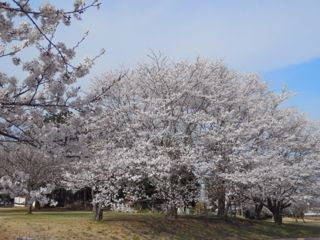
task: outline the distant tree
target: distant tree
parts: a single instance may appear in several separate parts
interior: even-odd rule
[[[1,152],[2,160],[1,158],[0,167],[5,171],[5,175],[1,179],[3,191],[7,193],[12,197],[18,196],[22,196],[26,197],[26,203],[28,207],[28,213],[32,214],[32,205],[36,202],[40,203],[42,206],[49,203],[53,204],[55,203],[45,196],[50,193],[59,182],[61,177],[63,164],[64,162],[58,158],[44,153],[40,150],[28,145],[23,144],[14,146],[14,150],[10,145],[8,150]]]
[[[317,150],[320,138],[316,128],[310,128],[312,124],[304,119],[301,115],[289,109],[284,109],[272,108],[269,116],[264,115],[266,121],[264,125],[263,133],[255,148],[256,156],[251,159],[247,169],[234,175],[230,175],[229,179],[234,182],[238,181],[247,185],[250,189],[248,196],[252,199],[262,204],[273,213],[274,222],[278,224],[282,224],[283,211],[298,200],[305,199],[310,196],[314,195],[314,187],[317,183],[316,177],[319,171],[319,156]]]

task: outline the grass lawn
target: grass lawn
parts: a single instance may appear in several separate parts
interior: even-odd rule
[[[320,218],[316,219],[310,219],[304,224],[300,222],[296,223],[292,220],[286,219],[284,226],[278,226],[269,221],[251,221],[240,219],[236,219],[227,223],[219,219],[212,217],[208,218],[196,217],[179,217],[177,221],[169,221],[163,215],[143,213],[135,214],[131,214],[111,212],[105,212],[103,221],[99,223],[92,221],[92,212],[72,211],[43,211],[35,212],[31,215],[27,215],[24,209],[0,209],[0,240],[10,239],[15,239],[22,236],[42,240],[48,239],[52,240],[59,239],[64,240],[73,239],[77,240],[122,239],[142,240],[147,239],[219,239],[227,240],[232,239],[250,239],[254,240],[283,238],[294,237],[320,237]]]

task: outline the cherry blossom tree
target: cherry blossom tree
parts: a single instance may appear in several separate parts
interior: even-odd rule
[[[1,119],[0,132],[0,142],[26,142],[38,146],[37,137],[32,135],[29,130],[42,124],[45,115],[52,116],[65,112],[71,109],[80,109],[82,102],[77,96],[79,88],[73,86],[76,80],[86,75],[97,57],[103,52],[92,58],[87,57],[80,64],[75,61],[77,49],[86,38],[87,33],[72,47],[67,47],[65,43],[54,40],[61,23],[69,27],[73,18],[81,20],[82,14],[91,7],[99,7],[100,3],[96,0],[88,2],[76,0],[71,10],[60,9],[49,3],[42,4],[37,8],[33,8],[28,0],[0,1],[0,57],[3,62],[11,59],[12,63],[22,70],[21,76],[12,76],[5,72],[0,72],[0,111]],[[32,50],[32,57],[24,52],[28,49]]]
[[[61,177],[61,170],[64,163],[61,159],[55,158],[51,155],[44,153],[40,150],[29,145],[22,144],[18,145],[8,145],[2,152],[1,157],[0,168],[4,171],[5,175],[1,178],[3,191],[8,193],[11,197],[22,196],[26,197],[26,204],[28,207],[28,213],[32,214],[32,207],[34,203],[38,203],[42,206],[46,204],[55,204],[46,195],[51,193],[56,185]]]
[[[176,218],[178,207],[184,207],[196,200],[199,193],[199,180],[209,179],[214,193],[213,200],[217,202],[218,215],[226,217],[232,204],[248,198],[257,201],[260,196],[272,196],[273,189],[269,194],[257,183],[248,183],[248,175],[256,173],[256,181],[269,182],[263,176],[274,178],[273,174],[262,166],[271,167],[278,171],[280,179],[290,176],[298,176],[294,173],[295,165],[284,164],[290,175],[286,175],[280,167],[294,155],[302,157],[296,152],[298,148],[309,158],[315,159],[316,137],[311,142],[303,130],[309,124],[291,110],[280,107],[281,103],[291,95],[285,91],[278,94],[271,92],[258,76],[251,74],[240,74],[227,68],[220,62],[211,63],[200,59],[193,63],[184,62],[174,63],[161,56],[152,55],[149,63],[140,64],[134,71],[127,71],[124,77],[118,81],[119,72],[112,72],[99,79],[89,96],[97,96],[102,86],[114,86],[106,94],[99,99],[99,104],[92,104],[95,114],[85,119],[87,136],[90,140],[89,147],[93,159],[91,163],[84,161],[91,180],[97,177],[98,181],[90,182],[90,187],[96,190],[98,202],[105,207],[118,198],[119,191],[123,190],[122,182],[128,182],[126,190],[126,202],[143,198],[136,189],[136,183],[143,178],[149,179],[156,190],[154,197],[162,200],[170,218]],[[277,148],[281,143],[287,151],[286,158],[281,157]],[[277,218],[277,214],[263,199],[256,204],[267,206]],[[288,196],[293,197],[298,191],[290,192]],[[255,194],[250,193],[256,186]],[[302,183],[308,183],[305,178]],[[264,171],[265,176],[259,171]],[[274,164],[270,164],[270,158]],[[293,148],[294,143],[297,147]]]
[[[283,211],[292,205],[303,200],[306,204],[308,198],[315,196],[314,192],[318,181],[317,178],[319,170],[319,155],[316,150],[319,145],[319,139],[318,128],[310,127],[313,125],[304,119],[301,115],[288,109],[274,109],[268,119],[268,125],[265,125],[264,133],[257,149],[259,153],[252,161],[251,166],[244,172],[238,173],[231,177],[235,181],[241,182],[251,187],[248,195],[252,198],[256,198],[273,213],[274,222],[278,224],[282,224]]]
[[[90,144],[91,152],[94,160],[90,172],[100,180],[94,182],[94,189],[97,189],[97,182],[102,185],[98,189],[99,202],[103,203],[105,207],[110,203],[111,196],[116,195],[123,186],[108,188],[117,185],[109,181],[126,182],[125,186],[127,201],[139,200],[143,197],[137,183],[147,177],[155,187],[158,193],[157,197],[163,199],[168,212],[175,218],[178,206],[183,207],[196,198],[198,189],[197,178],[192,172],[193,168],[191,162],[196,159],[195,150],[188,148],[191,143],[191,123],[181,121],[182,115],[186,121],[191,121],[185,116],[187,108],[180,99],[180,94],[175,94],[180,90],[186,94],[191,87],[187,82],[183,83],[185,77],[179,74],[185,69],[183,65],[176,69],[172,66],[169,73],[164,59],[154,58],[151,64],[141,65],[136,71],[128,72],[122,80],[109,91],[95,110],[97,112],[100,108],[100,114],[96,114],[91,117],[86,117],[88,124],[85,124],[88,133],[87,137],[93,140]],[[111,73],[106,75],[104,80],[98,81],[97,86],[110,86],[118,77],[119,73]],[[183,171],[186,177],[181,179]],[[112,171],[118,171],[123,172],[116,174]],[[174,81],[176,76],[180,81]],[[97,95],[93,89],[93,95]]]
[[[185,207],[186,203],[196,199],[199,185],[197,181],[199,175],[216,164],[214,161],[205,162],[209,156],[204,157],[202,150],[207,147],[203,144],[203,135],[208,135],[209,121],[212,121],[212,115],[208,114],[208,110],[214,112],[216,104],[220,102],[225,103],[226,94],[230,94],[230,99],[236,97],[234,93],[240,94],[239,86],[234,84],[240,82],[238,75],[227,71],[222,63],[210,63],[199,60],[193,64],[183,62],[175,64],[170,62],[165,58],[152,55],[152,63],[142,64],[134,71],[126,76],[128,80],[122,79],[122,85],[116,93],[111,91],[112,99],[106,98],[107,107],[111,112],[103,112],[102,119],[93,120],[93,126],[107,126],[102,129],[117,129],[117,134],[112,137],[109,135],[108,141],[115,139],[130,151],[133,157],[129,162],[135,162],[139,158],[139,164],[146,165],[145,169],[151,181],[165,202],[170,217],[175,218],[177,207]],[[192,181],[184,181],[184,186],[181,181],[183,168],[196,174]],[[111,120],[112,111],[121,116],[117,121]],[[117,125],[113,123],[121,123],[121,127],[109,127]],[[237,107],[242,103],[237,99],[233,101],[239,101]],[[218,89],[221,94],[216,94]],[[110,74],[106,78],[110,78]]]
[[[200,188],[196,174],[194,165],[197,159],[197,148],[194,141],[194,132],[197,121],[197,103],[193,102],[191,92],[196,83],[197,66],[181,63],[175,64],[168,61],[164,56],[151,55],[151,63],[141,64],[130,77],[130,81],[135,83],[135,113],[136,117],[134,129],[138,133],[137,140],[134,146],[145,159],[149,178],[155,187],[157,192],[156,196],[164,201],[164,206],[170,219],[175,219],[177,216],[177,211],[178,207],[184,208],[197,199]]]
[[[23,190],[28,199],[29,210],[31,213],[32,202],[41,200],[41,196],[53,189],[54,184],[57,177],[57,172],[62,172],[67,165],[61,163],[67,159],[84,155],[85,148],[81,146],[81,140],[75,126],[79,123],[78,114],[89,111],[90,104],[104,93],[104,89],[100,89],[99,95],[84,99],[78,95],[79,89],[75,84],[78,79],[86,76],[97,58],[104,53],[104,50],[92,57],[87,57],[80,62],[76,54],[78,49],[88,36],[88,31],[72,46],[58,40],[56,36],[63,25],[68,28],[74,20],[81,20],[84,13],[91,8],[99,7],[101,3],[96,0],[89,1],[75,0],[71,9],[66,10],[47,2],[37,6],[29,0],[13,0],[11,1],[0,1],[0,60],[5,64],[12,64],[20,73],[15,75],[11,72],[7,72],[1,69],[0,74],[0,143],[6,151],[6,155],[2,155],[1,164],[3,175],[3,188],[13,196],[21,191],[16,189],[15,176],[24,176],[25,186]],[[12,189],[8,189],[11,185]]]
[[[243,193],[253,201],[260,210],[265,206],[273,213],[275,223],[282,224],[282,211],[291,205],[295,198],[300,195],[307,196],[307,192],[301,190],[311,189],[314,184],[319,166],[318,160],[319,155],[316,150],[319,143],[319,136],[314,129],[310,131],[311,124],[302,116],[291,109],[281,108],[280,104],[291,94],[285,92],[277,94],[268,91],[265,85],[254,80],[245,88],[251,91],[246,91],[238,84],[240,90],[238,99],[244,100],[239,107],[230,107],[233,118],[226,118],[228,111],[224,111],[222,130],[229,129],[222,134],[217,135],[219,128],[213,129],[214,138],[208,139],[211,134],[205,134],[206,143],[214,142],[221,146],[221,142],[225,147],[214,150],[213,157],[214,159],[221,150],[225,159],[215,164],[213,175],[220,180],[220,187],[222,184],[229,194],[235,186],[242,187],[246,190],[252,189]],[[222,199],[220,205],[224,206],[226,202],[234,201],[232,193],[232,198]],[[217,212],[219,216],[222,212],[227,213],[228,208]],[[237,119],[237,108],[242,117]],[[246,109],[245,114],[241,114],[241,108]],[[232,103],[232,99],[228,99],[227,104]],[[219,196],[227,196],[223,193]]]
[[[128,127],[131,124],[129,111],[133,110],[128,106],[126,91],[122,91],[123,83],[118,81],[126,75],[118,72],[108,74],[106,81],[97,81],[87,96],[90,99],[95,98],[96,101],[90,104],[90,110],[87,114],[76,117],[78,132],[80,137],[82,137],[82,146],[86,146],[87,150],[80,158],[72,161],[71,167],[66,171],[65,178],[65,185],[71,189],[79,189],[88,187],[92,189],[94,215],[95,220],[103,220],[103,208],[110,208],[112,204],[131,201],[135,196],[134,192],[137,186],[136,182],[140,180],[139,171],[139,163],[135,167],[133,164],[139,161],[133,155],[134,152],[130,150],[131,144],[135,139],[130,137]],[[106,93],[102,96],[101,91]]]

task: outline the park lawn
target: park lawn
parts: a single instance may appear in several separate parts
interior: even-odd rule
[[[38,211],[31,215],[27,215],[24,209],[0,209],[0,240],[15,239],[18,237],[30,237],[34,240],[54,240],[59,239],[63,240],[74,239],[78,240],[121,239],[143,240],[148,239],[219,239],[227,240],[232,239],[269,239],[293,237],[320,237],[320,219],[311,219],[305,224],[288,221],[282,226],[278,226],[269,221],[252,221],[241,219],[235,219],[228,222],[212,217],[207,218],[201,217],[180,217],[175,221],[169,221],[162,214],[141,213],[131,214],[112,212],[105,212],[104,221],[98,223],[93,221],[91,212],[79,211]]]

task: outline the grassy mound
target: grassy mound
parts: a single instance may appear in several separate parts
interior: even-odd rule
[[[71,211],[38,211],[31,215],[27,215],[24,209],[0,209],[0,240],[10,239],[15,239],[22,236],[42,240],[48,239],[53,240],[64,239],[84,240],[131,239],[135,240],[154,239],[221,239],[225,240],[234,239],[270,239],[296,237],[320,237],[320,219],[310,219],[304,224],[300,222],[296,223],[287,218],[283,226],[277,226],[270,221],[252,221],[240,219],[235,219],[228,222],[212,217],[208,218],[200,217],[180,217],[175,221],[170,221],[160,214],[150,214],[146,213],[130,214],[111,212],[105,212],[104,219],[101,223],[93,222],[91,212]]]

